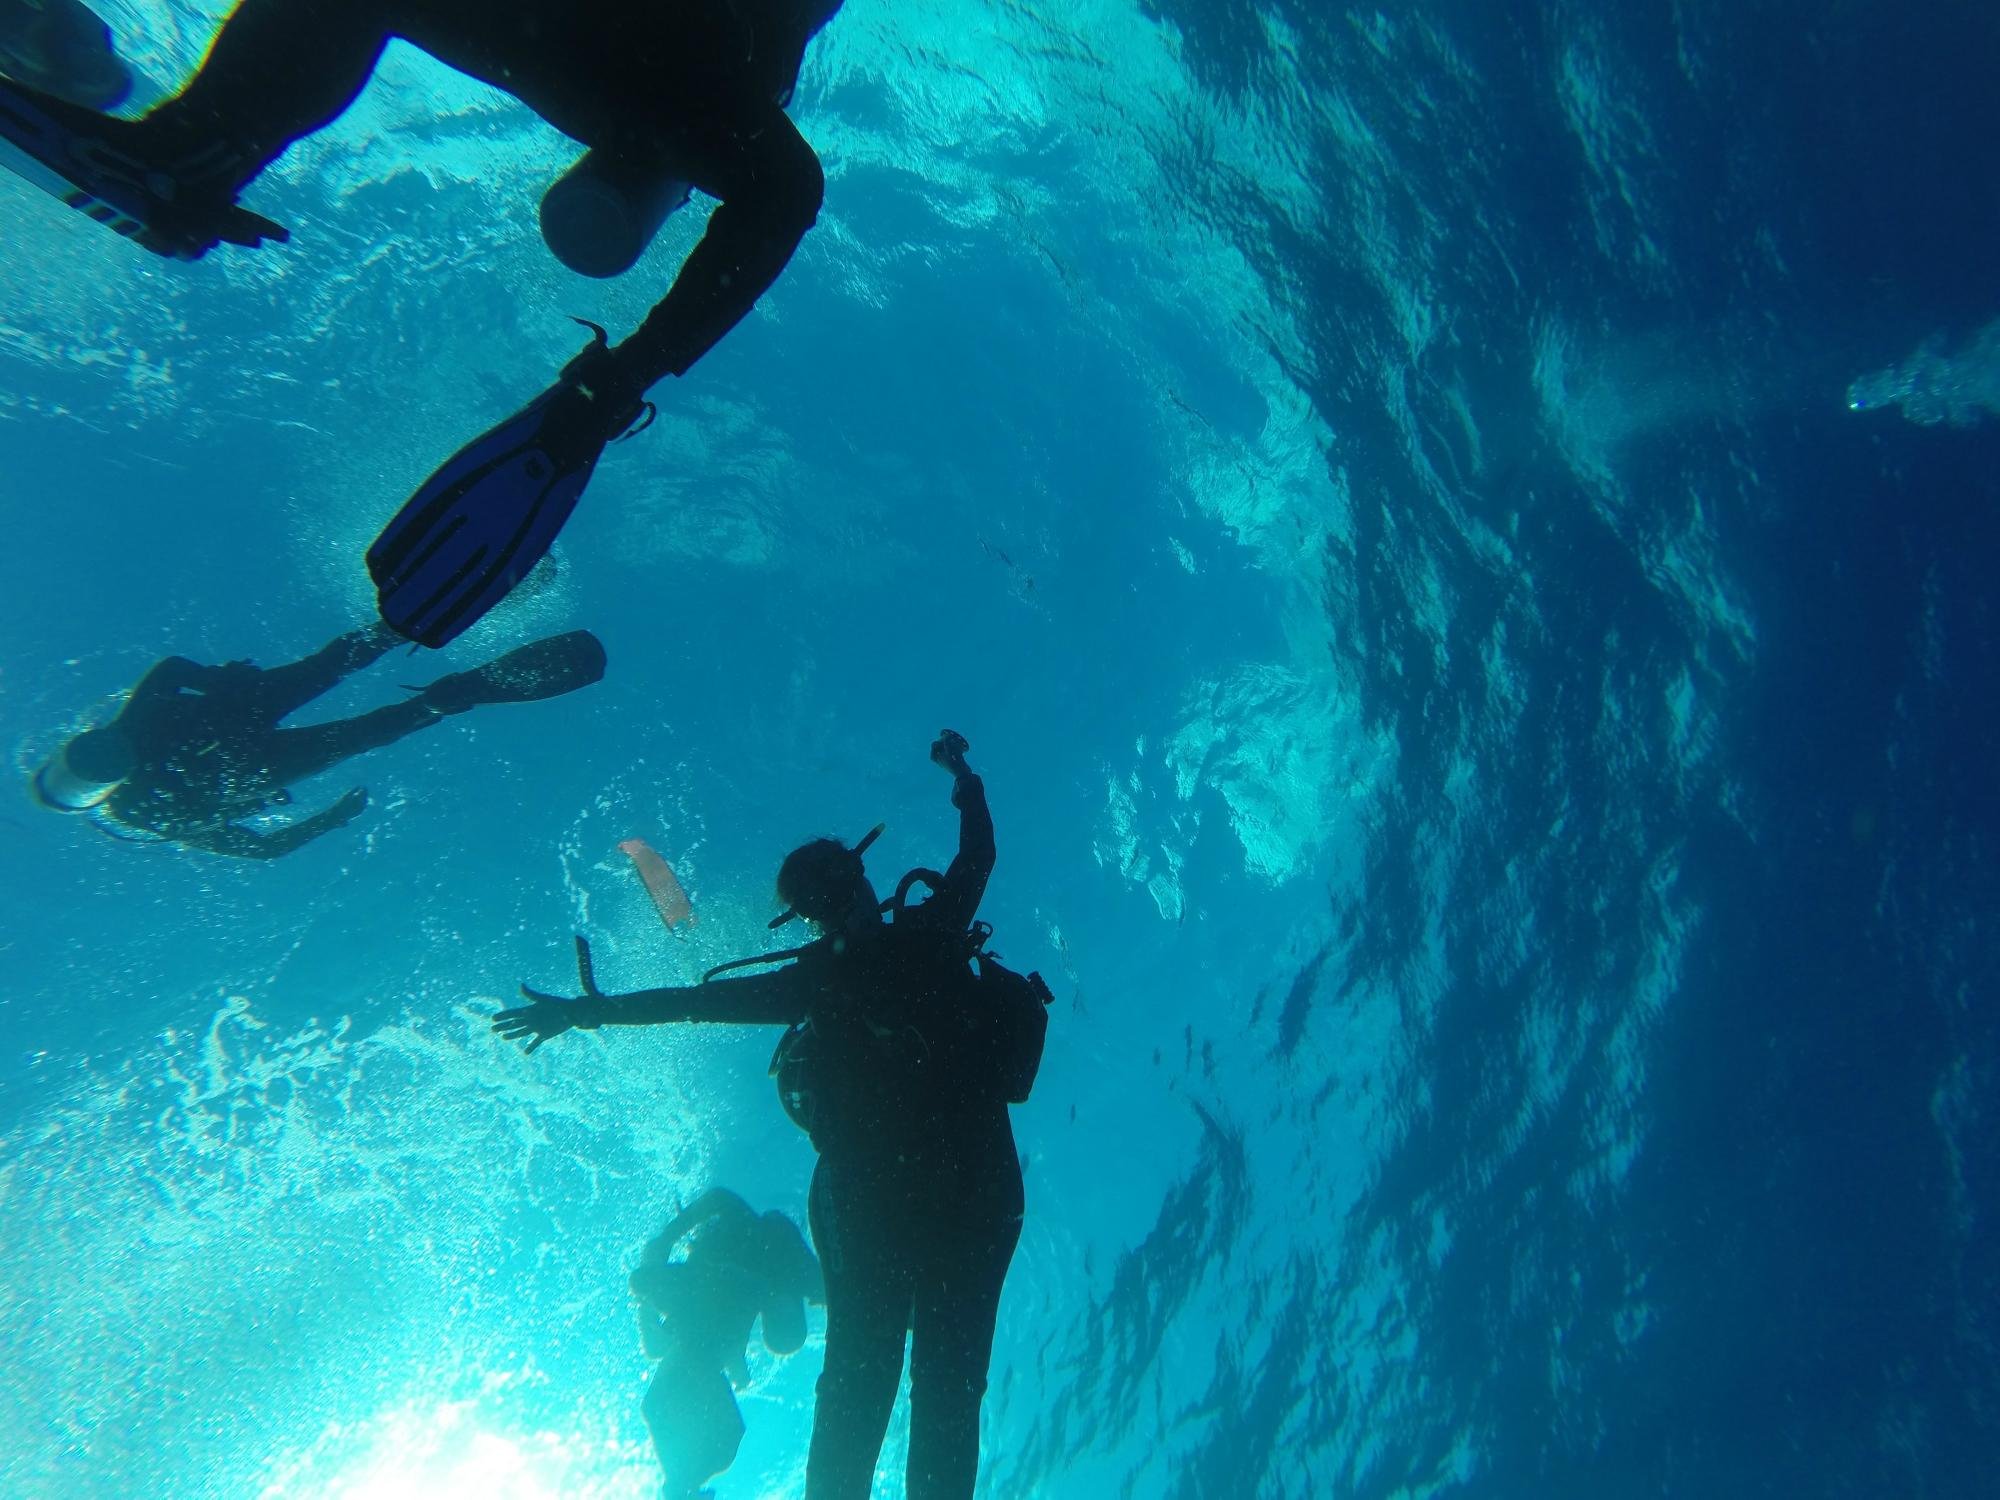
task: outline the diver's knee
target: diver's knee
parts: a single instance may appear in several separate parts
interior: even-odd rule
[[[914,1372],[911,1384],[911,1400],[913,1405],[936,1411],[969,1410],[977,1412],[989,1387],[986,1372],[982,1370],[932,1370]]]
[[[765,212],[771,234],[795,244],[814,226],[823,203],[825,187],[824,169],[815,151],[800,137],[793,135],[783,149],[774,153],[765,181],[768,194]]]

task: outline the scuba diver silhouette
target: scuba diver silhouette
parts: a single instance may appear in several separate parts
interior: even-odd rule
[[[821,935],[808,945],[712,969],[700,985],[609,996],[596,989],[585,940],[577,939],[584,995],[571,1000],[522,987],[529,1004],[497,1014],[494,1032],[534,1049],[571,1028],[697,1021],[787,1026],[771,1066],[787,1111],[808,1131],[819,1154],[809,1194],[809,1222],[826,1284],[827,1333],[807,1470],[806,1500],[861,1500],[868,1495],[910,1341],[911,1400],[907,1493],[911,1500],[970,1500],[978,1471],[979,1425],[1001,1290],[1021,1230],[1024,1185],[1007,1106],[1026,1099],[1042,1052],[1049,992],[1038,976],[1014,974],[983,951],[991,930],[973,919],[996,859],[993,827],[982,784],[966,763],[964,738],[948,730],[932,747],[932,759],[952,773],[960,846],[947,872],[911,871],[889,902],[879,902],[860,858],[875,833],[853,848],[822,838],[792,851],[779,870],[780,925],[797,915],[817,925]],[[786,964],[751,977],[714,978],[733,967]],[[919,904],[906,899],[918,881],[933,893]]]
[[[645,391],[665,375],[682,375],[742,318],[780,274],[820,210],[824,178],[818,157],[785,113],[809,41],[841,6],[837,0],[241,0],[186,89],[136,121],[111,119],[22,78],[0,79],[0,159],[68,204],[164,256],[193,260],[224,241],[252,248],[289,232],[238,205],[237,196],[295,141],[327,126],[357,98],[391,38],[402,38],[459,71],[508,93],[588,150],[542,201],[544,236],[566,263],[589,275],[612,276],[630,267],[692,186],[721,201],[669,290],[631,337],[614,348],[601,328],[544,393],[447,460],[379,536],[367,555],[383,619],[406,637],[435,648],[456,637],[502,598],[552,545],[608,442],[645,424]]]
[[[290,785],[360,753],[379,748],[481,704],[534,701],[574,691],[602,679],[606,663],[603,647],[590,632],[577,631],[525,645],[481,667],[444,676],[407,699],[355,717],[291,728],[280,722],[404,641],[378,624],[345,633],[308,658],[268,670],[243,660],[212,667],[181,657],[165,658],[147,671],[111,722],[71,737],[32,777],[33,794],[50,811],[91,815],[105,831],[120,837],[174,843],[222,855],[265,860],[285,855],[356,818],[368,803],[365,789],[354,787],[330,807],[269,833],[244,826],[243,820],[291,803]]]
[[[664,1474],[662,1500],[694,1500],[707,1480],[730,1467],[745,1430],[732,1387],[748,1383],[745,1347],[753,1324],[761,1318],[763,1342],[773,1354],[790,1355],[806,1341],[805,1303],[824,1301],[820,1268],[793,1220],[775,1210],[760,1215],[736,1193],[713,1187],[674,1217],[647,1246],[628,1284],[640,1303],[641,1346],[659,1364],[642,1407]],[[690,1240],[683,1260],[670,1258],[682,1240]]]

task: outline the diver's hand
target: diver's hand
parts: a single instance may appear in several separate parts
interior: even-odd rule
[[[524,984],[520,986],[522,996],[531,1004],[501,1012],[493,1018],[492,1031],[507,1042],[532,1037],[524,1052],[531,1055],[542,1043],[572,1028],[594,1029],[603,1024],[604,1014],[601,1002],[606,998],[596,983],[592,953],[587,939],[579,934],[574,939],[582,996],[574,999],[540,992]]]
[[[290,852],[354,820],[365,809],[368,800],[365,788],[353,788],[332,805],[292,823],[275,833],[263,836],[250,835],[252,845],[261,852],[251,857],[273,858]]]
[[[326,821],[326,828],[342,827],[351,822],[365,810],[368,804],[368,793],[364,787],[356,787],[351,789],[321,815]]]
[[[933,762],[956,776],[961,776],[971,773],[964,757],[970,746],[965,737],[953,730],[945,729],[931,747],[930,757]]]
[[[499,1012],[492,1020],[492,1031],[504,1041],[529,1040],[524,1052],[530,1055],[547,1041],[575,1027],[593,1028],[597,1024],[594,1005],[590,997],[574,999],[543,993],[523,984],[520,992],[531,1004]]]

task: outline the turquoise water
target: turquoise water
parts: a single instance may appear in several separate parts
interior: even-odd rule
[[[423,473],[544,383],[580,341],[572,315],[630,329],[699,233],[699,204],[620,282],[571,277],[540,244],[533,208],[571,150],[510,102],[396,45],[360,105],[284,158],[248,200],[295,232],[288,248],[169,265],[0,180],[0,731],[25,790],[0,815],[0,1491],[9,1496],[641,1497],[656,1487],[625,1275],[671,1208],[715,1180],[802,1218],[811,1155],[765,1079],[770,1033],[711,1027],[568,1036],[525,1059],[485,1030],[519,982],[564,988],[582,931],[608,988],[677,983],[766,944],[777,860],[803,837],[889,828],[869,858],[877,880],[948,857],[956,821],[925,750],[943,724],[966,733],[997,818],[996,947],[1056,987],[1048,1061],[1017,1121],[1030,1213],[1001,1312],[981,1492],[995,1497],[1974,1495],[1995,1441],[1994,1071],[1996,398],[1993,23],[1975,7],[1643,7],[851,0],[809,53],[793,115],[828,167],[827,209],[780,284],[601,467],[544,581],[443,653],[384,660],[326,704],[347,712],[541,634],[588,626],[607,643],[608,680],[561,703],[481,711],[333,772],[302,801],[369,786],[365,818],[285,861],[256,867],[113,843],[31,805],[24,775],[161,655],[288,661],[371,614],[363,548]],[[745,1443],[721,1500],[800,1495],[821,1327],[795,1358],[754,1357]],[[104,14],[155,86],[186,76],[224,6],[115,3]],[[700,923],[668,936],[616,845],[639,836],[681,873]],[[900,1496],[900,1409],[876,1493]]]

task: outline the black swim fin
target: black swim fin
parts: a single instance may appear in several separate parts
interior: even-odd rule
[[[650,409],[642,402],[592,385],[609,354],[603,329],[589,324],[594,340],[531,404],[462,448],[424,483],[379,535],[366,554],[382,620],[407,638],[434,649],[449,643],[508,595],[546,554],[573,510],[606,444],[627,429],[638,430],[631,425]]]
[[[221,144],[172,164],[144,161],[119,142],[132,127],[0,75],[0,163],[74,209],[162,257],[193,261],[225,241],[249,249],[290,240],[289,230],[238,205],[227,187],[235,157]]]
[[[539,701],[556,697],[596,684],[604,676],[608,659],[600,640],[587,630],[578,630],[523,645],[479,667],[442,677],[419,693],[425,703],[443,714],[459,713],[484,704]]]

